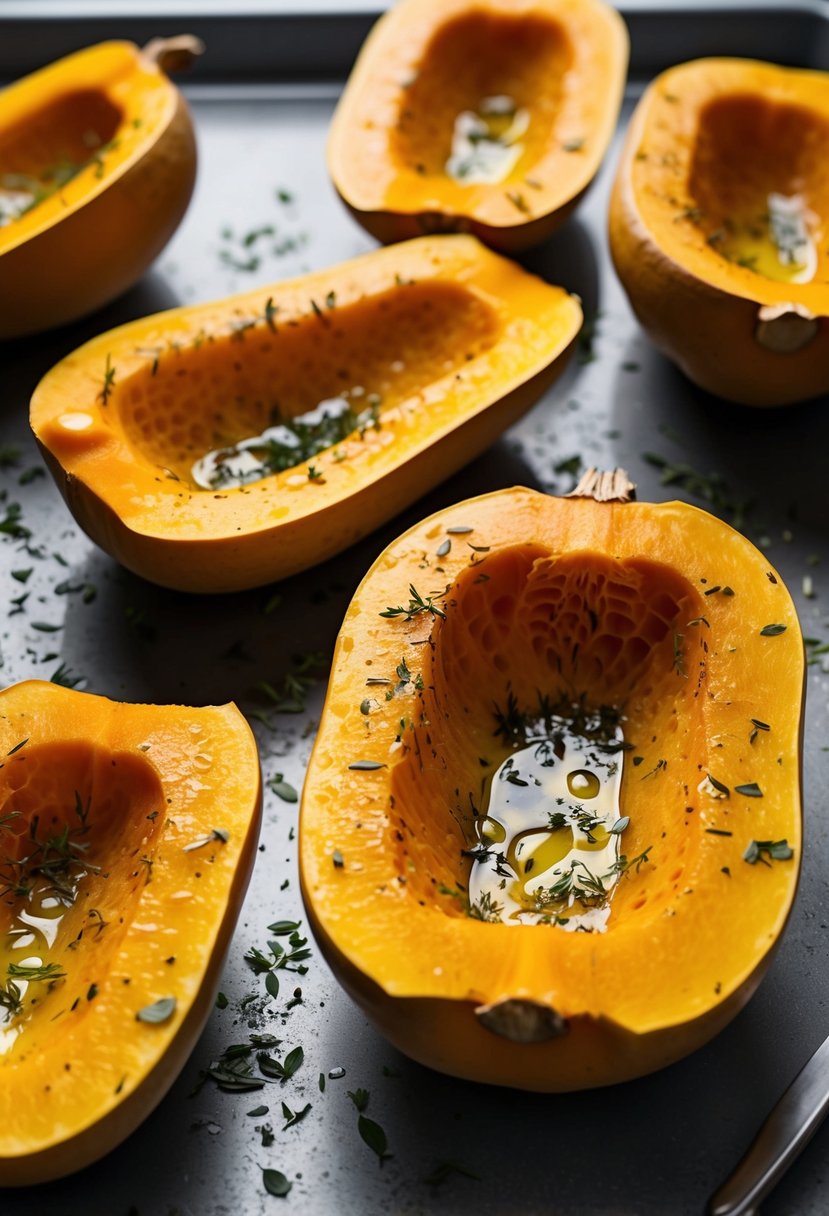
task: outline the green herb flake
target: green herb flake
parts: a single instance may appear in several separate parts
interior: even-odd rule
[[[270,1195],[283,1198],[287,1196],[292,1188],[292,1183],[288,1180],[284,1174],[277,1170],[270,1168],[262,1168],[262,1179],[265,1191]]]
[[[269,1107],[265,1105],[260,1105],[245,1113],[249,1117],[263,1117],[269,1113]]]
[[[343,868],[345,864],[343,855],[339,849],[335,849],[332,854],[332,862],[335,868]]]
[[[116,370],[111,363],[111,356],[108,352],[106,358],[104,376],[102,387],[98,394],[98,398],[103,405],[107,405],[111,394],[115,385]]]
[[[288,803],[296,803],[298,800],[298,792],[292,785],[284,780],[282,773],[278,773],[267,782],[268,788],[282,800]]]
[[[65,977],[66,973],[58,963],[39,964],[24,964],[8,963],[7,975],[14,979],[21,979],[31,982],[49,982]]]
[[[733,787],[735,792],[746,797],[755,798],[760,798],[763,796],[762,791],[756,781]]]
[[[226,995],[221,990],[217,994],[215,1004],[217,1009],[222,1010],[226,1009],[229,1003]]]
[[[136,1020],[149,1024],[160,1024],[169,1020],[176,1010],[177,1002],[175,997],[164,997],[136,1012]]]
[[[388,767],[385,763],[367,760],[357,760],[348,765],[348,769],[352,771],[369,772],[379,770]]]
[[[789,846],[787,838],[776,841],[760,841],[754,840],[750,841],[743,855],[743,859],[749,864],[753,865],[759,862],[768,866],[772,860],[790,860],[793,856],[793,849]]]
[[[358,1131],[363,1141],[377,1156],[380,1165],[392,1155],[387,1152],[388,1144],[386,1134],[381,1126],[361,1113],[358,1119]]]
[[[347,1091],[347,1095],[352,1101],[359,1112],[364,1112],[368,1105],[370,1095],[368,1091],[362,1088],[352,1091]]]
[[[787,627],[785,624],[773,623],[764,626],[760,631],[760,636],[764,636],[769,637],[778,636],[786,631]]]
[[[302,1121],[313,1107],[308,1102],[302,1109],[295,1111],[290,1108],[285,1102],[282,1102],[282,1113],[286,1121],[283,1127],[283,1131],[292,1126]]]
[[[297,1046],[287,1054],[283,1063],[284,1078],[288,1079],[295,1074],[304,1062],[304,1052],[302,1046]]]
[[[268,927],[269,932],[277,936],[284,936],[293,933],[299,929],[301,922],[297,921],[292,921],[285,920],[272,923]]]
[[[265,986],[268,993],[273,999],[277,999],[279,994],[279,981],[278,977],[274,971],[270,970],[266,975]]]

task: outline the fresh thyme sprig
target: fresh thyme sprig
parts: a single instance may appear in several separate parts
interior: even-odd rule
[[[391,618],[404,617],[409,620],[423,613],[427,613],[442,619],[446,619],[446,612],[435,603],[435,599],[443,598],[448,592],[448,587],[442,592],[434,592],[426,596],[421,595],[411,583],[409,589],[410,598],[408,606],[388,607],[378,615],[384,618]]]

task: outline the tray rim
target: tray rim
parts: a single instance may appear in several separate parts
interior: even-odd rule
[[[203,37],[210,49],[193,76],[194,81],[327,81],[344,79],[373,22],[391,5],[383,0],[237,0],[230,12],[225,0],[1,0],[0,5],[0,82],[8,83],[78,48],[111,38],[127,38],[140,42],[160,33],[179,33],[185,28]],[[829,69],[829,5],[822,0],[646,0],[623,0],[615,6],[629,26],[631,44],[630,77],[648,77],[676,62],[711,54],[763,59],[806,68]]]

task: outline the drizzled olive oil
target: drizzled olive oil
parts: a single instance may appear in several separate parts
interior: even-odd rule
[[[484,97],[476,110],[463,110],[455,119],[451,154],[446,163],[446,174],[463,184],[497,183],[509,176],[524,151],[522,140],[530,124],[530,113],[507,95]]]
[[[800,195],[786,195],[772,192],[767,197],[766,211],[753,217],[731,220],[708,238],[710,244],[730,260],[772,280],[795,284],[809,283],[814,279],[818,265],[818,247],[817,218],[808,208]]]
[[[598,737],[575,731],[573,721],[550,715],[529,734],[526,744],[518,748],[497,768],[490,782],[484,815],[477,820],[478,841],[469,882],[469,901],[473,916],[510,923],[551,923],[569,931],[605,931],[610,914],[612,894],[620,873],[620,835],[627,821],[619,814],[624,742],[620,725]]]

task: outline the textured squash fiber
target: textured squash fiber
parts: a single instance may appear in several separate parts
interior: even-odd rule
[[[562,1090],[606,1084],[659,1068],[702,1044],[726,1023],[753,993],[784,926],[796,889],[800,848],[799,760],[803,646],[791,598],[759,552],[721,521],[687,504],[614,504],[552,498],[518,488],[463,502],[425,520],[385,550],[356,593],[337,643],[329,694],[304,789],[300,834],[303,892],[317,937],[341,982],[394,1044],[420,1061],[457,1076],[531,1089]],[[487,781],[516,746],[498,728],[509,703],[532,720],[541,697],[620,711],[626,744],[619,813],[630,818],[620,845],[627,857],[648,856],[621,876],[612,895],[606,932],[569,932],[555,924],[489,923],[466,914],[461,895],[468,887]],[[487,1029],[480,1018],[495,1003],[516,1000],[553,1013],[565,1033],[542,1042],[513,1042]],[[793,850],[791,859],[752,865],[742,859],[750,841],[785,839]],[[408,599],[410,581],[445,614],[382,615]],[[742,796],[735,787],[754,782],[763,796]],[[704,782],[709,773],[729,790],[725,797]],[[760,635],[768,622],[787,627],[773,636]],[[410,675],[400,682],[401,659]]]

